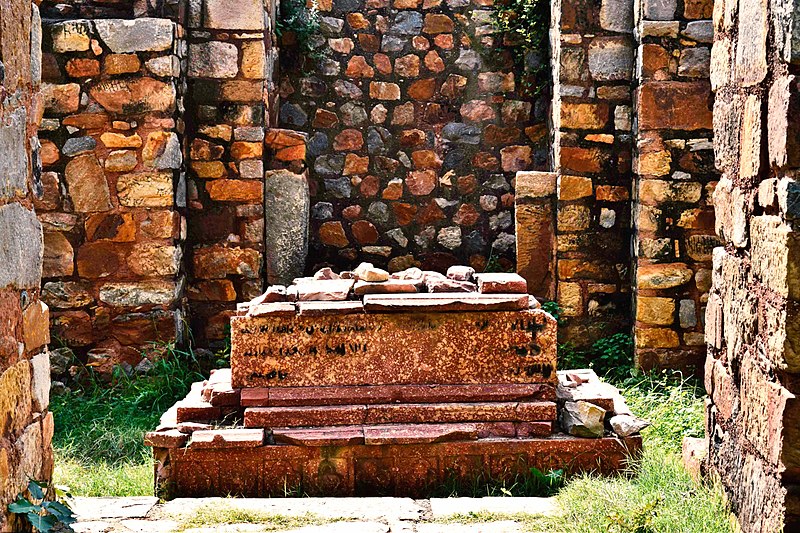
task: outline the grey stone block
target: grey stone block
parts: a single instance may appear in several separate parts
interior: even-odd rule
[[[308,252],[310,196],[306,175],[293,173],[286,170],[266,171],[265,178],[265,237],[267,278],[269,284],[289,285],[294,278],[302,276]]]

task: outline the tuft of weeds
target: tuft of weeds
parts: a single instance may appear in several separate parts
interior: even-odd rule
[[[53,442],[56,458],[55,483],[71,487],[73,494],[84,496],[126,496],[152,494],[152,464],[151,451],[143,445],[143,434],[156,426],[162,413],[178,400],[186,395],[192,383],[203,379],[197,362],[191,352],[181,351],[167,344],[164,357],[156,361],[151,371],[145,376],[129,377],[123,372],[115,373],[111,384],[104,383],[91,376],[79,388],[52,399],[51,408],[54,414],[55,428]]]
[[[232,506],[212,506],[208,505],[200,508],[195,512],[188,515],[180,521],[177,531],[184,531],[196,528],[204,528],[235,524],[257,524],[261,526],[261,531],[275,531],[300,528],[306,526],[320,525],[334,522],[347,521],[346,519],[324,518],[312,513],[294,516],[260,512],[249,509],[243,509]]]
[[[536,468],[531,468],[527,471],[519,473],[509,480],[497,479],[482,475],[472,479],[466,479],[453,473],[440,485],[431,487],[429,497],[474,497],[472,498],[505,496],[514,497],[544,497],[551,496],[557,493],[565,483],[565,476],[563,470],[556,470],[543,472]]]

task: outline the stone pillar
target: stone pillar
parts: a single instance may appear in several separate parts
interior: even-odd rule
[[[800,408],[797,398],[800,386],[800,186],[795,178],[800,165],[800,89],[796,75],[800,61],[800,42],[796,39],[799,5],[793,1],[717,0],[714,10],[714,43],[711,55],[711,82],[717,96],[714,105],[714,137],[716,164],[722,175],[714,193],[717,234],[725,246],[714,249],[712,284],[706,314],[706,387],[710,397],[707,410],[708,467],[720,478],[744,533],[800,529]]]
[[[188,291],[192,312],[191,322],[194,338],[201,343],[224,340],[236,302],[249,300],[262,292],[264,272],[264,142],[269,113],[266,104],[270,100],[265,90],[273,68],[266,50],[271,50],[271,6],[266,11],[262,0],[206,0],[190,3],[188,18],[188,79],[187,118],[189,142],[188,237],[191,244],[189,267],[191,276]]]
[[[43,248],[42,228],[33,211],[32,199],[42,194],[38,142],[36,133],[42,102],[38,93],[41,76],[41,28],[38,8],[28,0],[8,0],[0,2],[0,120],[0,151],[2,162],[0,183],[0,531],[22,531],[26,524],[6,512],[7,505],[26,489],[30,478],[49,482],[52,472],[52,452],[53,416],[48,410],[50,382],[47,346],[49,342],[48,307],[39,298]]]
[[[551,30],[554,89],[553,111],[554,139],[554,169],[558,175],[557,200],[557,299],[567,320],[560,337],[579,345],[591,344],[594,339],[629,329],[630,298],[629,209],[631,174],[631,110],[634,63],[633,22],[633,0],[564,0],[552,4]]]
[[[711,279],[711,250],[719,242],[713,234],[714,216],[711,196],[718,176],[713,164],[711,94],[709,75],[710,44],[713,37],[711,0],[687,1],[679,6],[676,0],[642,0],[638,3],[636,80],[638,84],[633,125],[635,138],[633,214],[633,268],[636,362],[639,367],[648,369],[656,367],[700,369],[705,352],[702,319]]]
[[[181,213],[186,197],[182,155],[183,135],[183,100],[182,69],[184,49],[181,26],[166,18],[142,18],[134,20],[104,19],[48,23],[43,75],[44,117],[41,127],[44,195],[34,203],[44,228],[45,247],[42,297],[52,309],[53,334],[101,373],[108,375],[117,364],[130,371],[142,362],[142,354],[155,341],[181,341],[184,317],[182,256],[186,222]]]
[[[527,280],[528,293],[543,299],[552,300],[556,298],[555,271],[555,235],[557,175],[552,172],[517,172],[515,187],[515,232],[517,239],[517,272]]]

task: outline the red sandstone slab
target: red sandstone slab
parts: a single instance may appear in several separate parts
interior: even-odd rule
[[[518,422],[515,424],[516,430],[516,438],[542,437],[547,436],[553,433],[553,426],[552,422],[538,421],[532,422]]]
[[[412,280],[403,280],[389,279],[388,281],[382,282],[371,282],[359,281],[355,284],[354,289],[355,295],[360,296],[371,294],[386,294],[409,293],[417,293],[419,282]]]
[[[557,417],[557,407],[555,403],[551,402],[520,402],[516,404],[515,416],[515,420],[522,421],[544,421],[555,420]]]
[[[312,428],[273,428],[273,435],[276,443],[283,443],[300,446],[309,446],[313,447],[330,446],[348,446],[364,444],[364,434],[362,426],[344,426],[340,427]]]
[[[412,294],[399,296],[381,295],[365,295],[364,300],[365,309],[368,313],[389,312],[439,312],[488,311],[516,311],[529,309],[529,296],[525,294],[486,295],[478,293],[429,293],[427,294]]]
[[[213,406],[209,403],[203,400],[202,396],[203,382],[198,382],[193,384],[189,393],[184,400],[180,401],[175,404],[176,412],[176,423],[191,422],[203,422],[220,419],[222,415],[221,408]]]
[[[172,429],[168,430],[148,432],[145,435],[145,446],[160,448],[180,448],[185,446],[188,440],[188,435],[176,429]]]
[[[177,430],[182,433],[189,435],[196,431],[205,430],[210,430],[215,427],[211,424],[202,423],[194,422],[185,422],[178,424]]]
[[[477,285],[469,281],[462,281],[446,278],[441,279],[426,279],[426,287],[429,293],[472,293],[477,291]]]
[[[568,476],[583,472],[611,474],[630,468],[631,457],[636,458],[641,450],[641,437],[590,439],[556,435],[545,438],[495,438],[424,444],[323,447],[299,446],[284,444],[254,448],[155,450],[171,467],[157,470],[156,483],[168,498],[221,496],[286,497],[286,487],[301,486],[310,496],[340,496],[383,495],[422,498],[430,495],[431,488],[454,481],[467,482],[482,479],[513,482],[533,468],[543,471],[563,469]]]
[[[480,273],[475,275],[478,286],[478,291],[483,294],[516,293],[527,293],[527,281],[521,276],[514,273]]]
[[[266,303],[255,305],[251,305],[248,309],[246,316],[251,317],[276,316],[294,316],[296,309],[294,303],[280,302],[278,303]]]
[[[423,404],[390,404],[367,406],[366,424],[415,424],[469,422],[535,421],[547,421],[556,419],[556,405],[551,402],[540,402],[526,403],[523,407],[514,402],[484,402],[480,403],[445,403]]]
[[[391,385],[369,386],[293,387],[247,388],[241,390],[241,406],[297,406],[404,403],[475,402],[542,401],[555,401],[555,388],[549,384],[468,384],[466,385]]]
[[[231,429],[202,430],[193,432],[191,437],[190,448],[211,448],[215,449],[224,448],[250,448],[264,445],[265,433],[263,429]]]
[[[202,396],[203,400],[216,407],[238,407],[240,404],[240,389],[234,389],[231,385],[231,369],[218,369],[213,371],[211,375],[204,385],[202,391]]]
[[[241,389],[240,402],[243,407],[256,406],[268,406],[272,405],[269,399],[271,390],[268,388],[246,388]]]
[[[556,347],[556,322],[550,315],[540,310],[527,310],[510,312],[458,313],[381,314],[310,317],[232,317],[232,363],[234,387],[367,385],[521,383],[555,383]]]
[[[505,422],[488,422],[475,424],[477,431],[478,439],[489,438],[512,438],[516,437],[516,423],[507,421]]]
[[[328,316],[330,315],[337,316],[353,314],[363,314],[364,310],[363,303],[359,301],[314,301],[312,302],[302,302],[298,303],[299,314],[302,316]]]
[[[327,280],[301,279],[297,285],[298,297],[299,301],[338,301],[347,300],[348,296],[354,285],[355,280],[349,279]]]
[[[416,425],[404,424],[398,425],[364,426],[364,433],[365,444],[369,446],[407,444],[424,444],[449,441],[476,440],[478,432],[475,424],[422,424]]]
[[[337,426],[363,424],[366,416],[366,405],[347,405],[341,406],[289,407],[254,407],[245,409],[245,428],[298,427]]]

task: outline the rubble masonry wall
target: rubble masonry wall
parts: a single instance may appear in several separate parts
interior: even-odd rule
[[[5,513],[7,505],[26,489],[30,478],[43,481],[50,480],[53,463],[51,440],[53,432],[53,416],[48,412],[50,379],[47,345],[50,341],[47,306],[41,301],[39,292],[42,264],[42,228],[33,211],[32,199],[41,192],[39,153],[36,131],[42,108],[42,97],[38,92],[41,73],[41,30],[38,7],[27,0],[2,0],[0,4],[0,151],[2,162],[0,173],[0,314],[0,530],[7,531],[23,527],[21,521]]]

